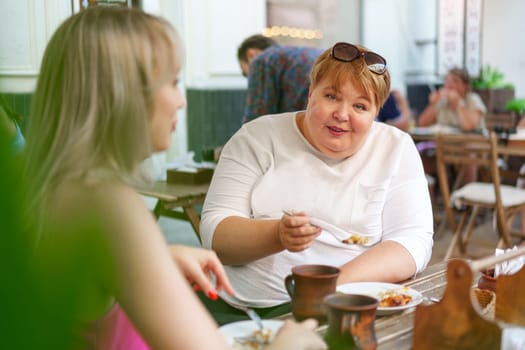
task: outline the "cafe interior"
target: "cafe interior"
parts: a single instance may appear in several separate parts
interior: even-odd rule
[[[136,7],[165,18],[180,32],[185,48],[185,62],[180,83],[187,101],[186,107],[178,112],[178,123],[170,148],[147,159],[143,164],[155,181],[136,188],[155,216],[168,242],[201,247],[200,215],[213,172],[223,146],[241,128],[246,96],[247,79],[242,76],[236,56],[237,48],[244,38],[257,32],[271,37],[281,45],[327,48],[340,41],[360,44],[384,56],[391,76],[391,87],[405,96],[410,107],[410,127],[406,130],[417,143],[433,142],[435,151],[423,156],[433,170],[427,177],[434,218],[434,241],[431,259],[426,270],[401,284],[412,301],[398,308],[378,307],[373,327],[375,345],[369,348],[391,349],[525,349],[525,299],[519,291],[525,287],[524,248],[525,228],[521,215],[525,210],[525,189],[520,188],[525,175],[525,107],[525,45],[520,44],[519,37],[525,30],[525,2],[521,0],[319,0],[121,0],[94,1],[80,0],[7,0],[0,3],[0,93],[22,117],[28,116],[41,56],[48,39],[63,18],[91,6],[121,6]],[[433,127],[418,127],[418,118],[427,105],[429,94],[441,88],[448,70],[453,67],[464,67],[470,75],[473,91],[478,92],[487,109],[484,133],[467,135]],[[468,164],[477,167],[478,179],[470,184],[477,188],[472,192],[465,188],[460,176]],[[330,332],[331,323],[319,325],[320,334]],[[349,288],[348,293],[361,293]]]

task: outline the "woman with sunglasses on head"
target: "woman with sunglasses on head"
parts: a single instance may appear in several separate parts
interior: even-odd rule
[[[188,282],[193,283],[215,300],[218,290],[234,293],[215,253],[205,249],[167,245],[155,219],[131,184],[138,180],[142,161],[153,153],[168,149],[177,120],[177,111],[186,104],[178,83],[182,62],[182,45],[173,27],[160,18],[135,9],[119,7],[94,7],[82,11],[67,19],[53,35],[45,51],[36,90],[34,94],[26,148],[26,178],[28,182],[26,216],[30,222],[30,232],[34,234],[35,268],[42,287],[43,302],[35,309],[48,315],[54,327],[51,332],[60,332],[60,346],[35,336],[44,348],[135,349],[225,349],[229,346],[219,332],[216,324],[199,301]],[[310,319],[304,324],[286,323],[268,349],[325,349],[325,343],[313,332],[316,322]],[[52,335],[42,333],[44,338]]]
[[[318,57],[311,71],[307,110],[260,117],[244,125],[225,145],[213,177],[203,209],[201,225],[203,244],[217,252],[238,295],[248,305],[272,312],[281,307],[284,311],[290,299],[283,283],[292,266],[300,264],[325,264],[339,266],[342,270],[338,282],[369,281],[400,282],[425,269],[431,255],[433,228],[431,204],[421,160],[410,136],[396,128],[373,120],[389,94],[390,78],[384,58],[362,47],[346,43],[337,43]],[[339,227],[349,234],[345,237],[334,237],[335,232],[316,226],[314,218]]]

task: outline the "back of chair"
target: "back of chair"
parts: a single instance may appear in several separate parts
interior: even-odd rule
[[[475,166],[481,171],[488,175],[488,179],[483,179],[483,182],[488,182],[499,185],[494,187],[496,202],[496,212],[499,229],[504,223],[504,213],[502,207],[500,184],[500,177],[498,167],[498,162],[497,135],[492,131],[488,136],[476,134],[438,134],[436,140],[437,144],[436,153],[437,168],[439,183],[443,197],[444,202],[448,207],[450,200],[450,190],[455,190],[458,185],[463,179],[457,178],[454,186],[450,186],[447,173],[447,167],[453,165],[462,169],[470,165]],[[453,230],[456,226],[452,211],[447,209],[447,216]],[[459,175],[463,174],[460,170]]]

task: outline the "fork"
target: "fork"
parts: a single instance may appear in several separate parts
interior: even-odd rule
[[[241,304],[243,303],[234,296],[228,294],[224,291],[220,290],[218,294],[227,304],[244,312],[257,324],[261,331],[264,330],[264,326],[260,317],[254,310]]]
[[[349,236],[349,234],[345,231],[333,225],[327,223],[321,220],[314,217],[310,217],[311,226],[312,225],[320,228],[334,237],[339,241],[341,241],[341,237],[340,237],[335,233],[339,233],[342,236]],[[290,216],[296,216],[293,211],[289,210],[283,210],[283,214]]]

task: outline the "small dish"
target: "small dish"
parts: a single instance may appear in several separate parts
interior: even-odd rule
[[[405,305],[389,307],[384,307],[378,306],[377,311],[377,316],[387,315],[403,311],[416,306],[424,300],[423,294],[411,288],[398,284],[375,282],[357,282],[355,283],[350,283],[341,285],[337,287],[336,291],[341,293],[350,294],[359,294],[371,296],[380,300],[385,292],[393,290],[399,291],[410,296],[411,300]]]
[[[224,325],[219,328],[220,333],[223,335],[229,345],[233,346],[235,342],[235,337],[244,337],[251,336],[254,332],[258,330],[257,326],[254,322],[250,320],[240,321],[227,324]],[[279,320],[262,320],[265,329],[270,329],[272,332],[272,338],[282,326],[285,321]]]

